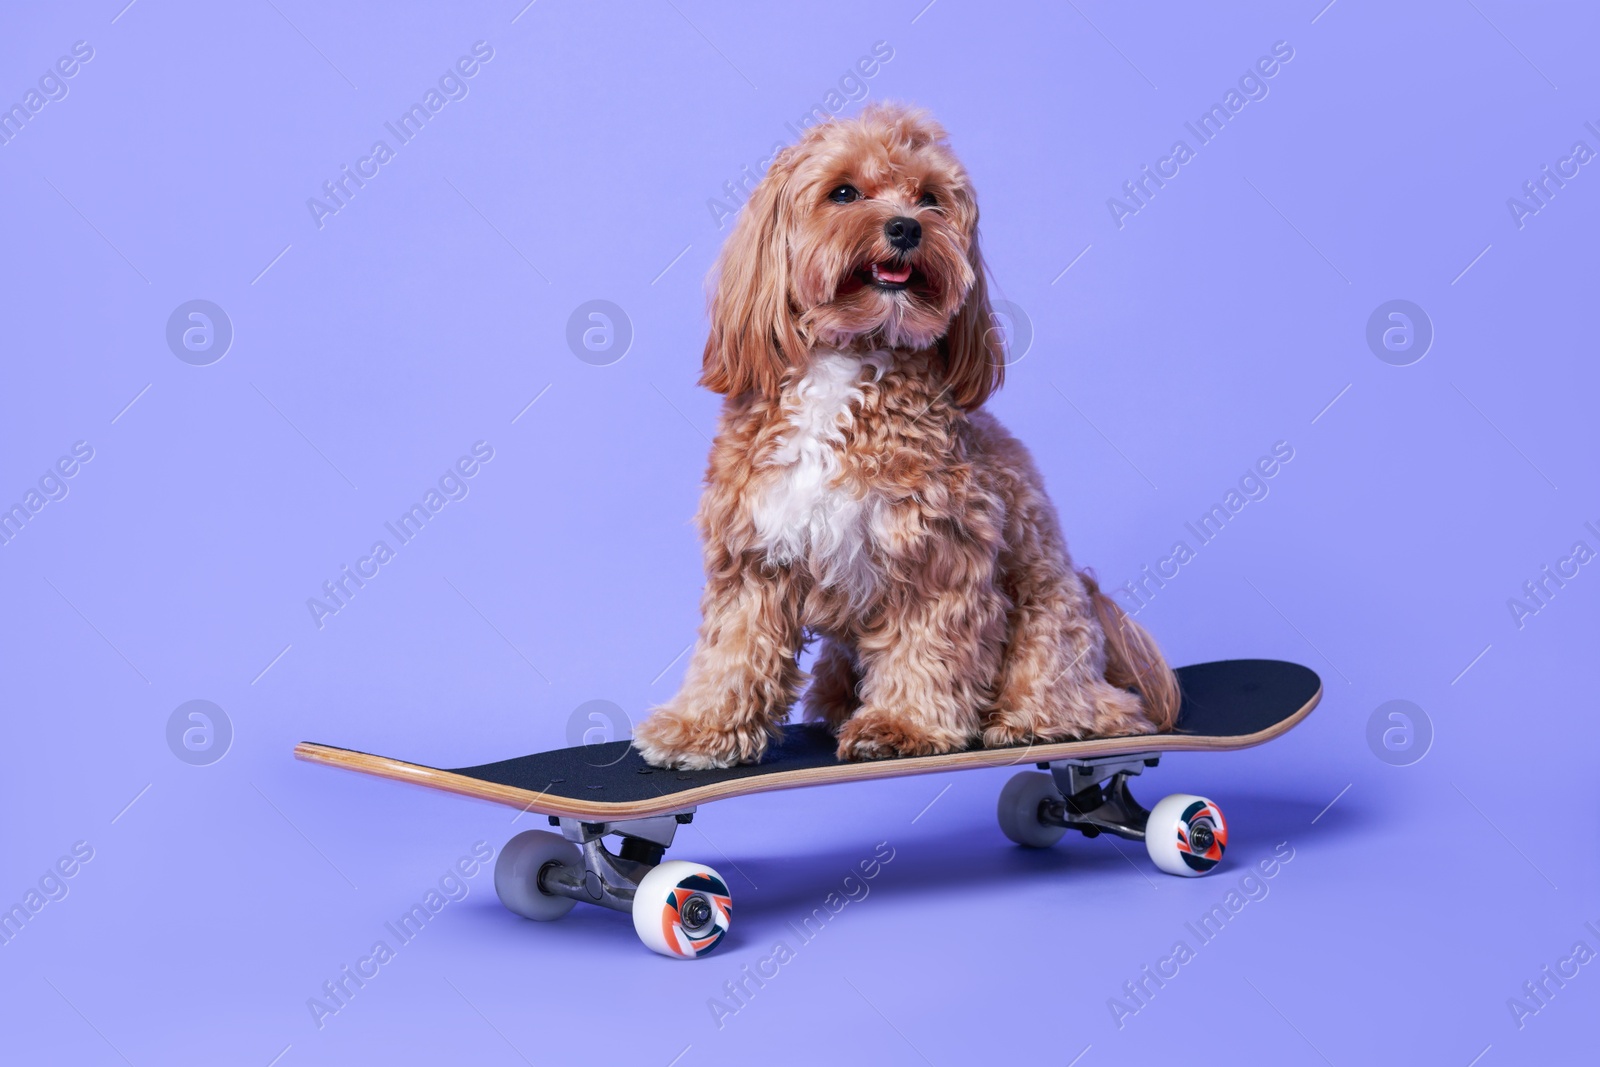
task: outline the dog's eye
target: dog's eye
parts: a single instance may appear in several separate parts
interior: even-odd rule
[[[925,192],[918,201],[919,206],[926,207],[937,207],[939,202],[934,193],[930,192]]]
[[[848,184],[841,184],[830,192],[829,199],[836,203],[845,204],[859,200],[861,195],[856,188]]]

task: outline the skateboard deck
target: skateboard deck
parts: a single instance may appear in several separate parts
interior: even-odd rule
[[[1176,669],[1183,698],[1175,732],[968,750],[948,754],[857,762],[839,761],[834,736],[818,724],[792,724],[759,764],[695,771],[653,768],[625,741],[566,748],[474,766],[445,769],[304,741],[295,747],[296,758],[492,801],[543,815],[610,823],[685,811],[710,801],[774,790],[983,767],[1016,766],[1173,751],[1229,751],[1255,746],[1286,732],[1312,711],[1321,698],[1321,679],[1307,667],[1275,660],[1245,659],[1204,663]]]

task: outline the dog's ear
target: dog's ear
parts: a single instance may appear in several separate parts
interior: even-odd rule
[[[778,155],[743,209],[719,258],[717,278],[710,302],[710,331],[704,351],[701,385],[732,397],[753,389],[775,398],[785,369],[801,359],[805,346],[795,322],[789,295],[788,241],[792,216],[786,187],[794,165],[794,149],[787,149]]]
[[[969,249],[969,260],[974,279],[963,304],[953,319],[943,343],[947,379],[953,400],[966,411],[982,405],[1004,382],[1005,359],[1001,331],[995,322],[987,291],[986,269],[980,251],[975,225]]]

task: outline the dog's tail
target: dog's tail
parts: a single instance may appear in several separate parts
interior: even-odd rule
[[[1106,680],[1117,687],[1137,689],[1143,700],[1147,715],[1160,732],[1170,732],[1176,724],[1181,698],[1178,681],[1149,632],[1130,618],[1112,598],[1101,591],[1091,570],[1079,572],[1105,636],[1107,657]]]

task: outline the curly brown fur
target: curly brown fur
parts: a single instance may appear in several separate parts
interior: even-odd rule
[[[978,211],[970,181],[936,124],[921,111],[879,104],[853,120],[817,126],[778,157],[752,197],[721,256],[701,382],[726,395],[697,520],[706,551],[703,620],[683,687],[638,729],[634,745],[655,765],[700,769],[758,760],[778,735],[804,680],[796,662],[809,632],[825,638],[806,699],[807,716],[837,730],[841,758],[875,758],[1171,729],[1177,708],[1177,684],[1152,639],[1074,567],[1040,476],[1025,448],[979,407],[1001,383],[1003,371],[977,240]],[[908,245],[906,220],[915,220],[921,237]]]
[[[826,637],[811,671],[811,680],[804,697],[806,719],[824,723],[836,732],[862,704],[858,690],[861,680],[861,673],[853,651],[845,642]]]

